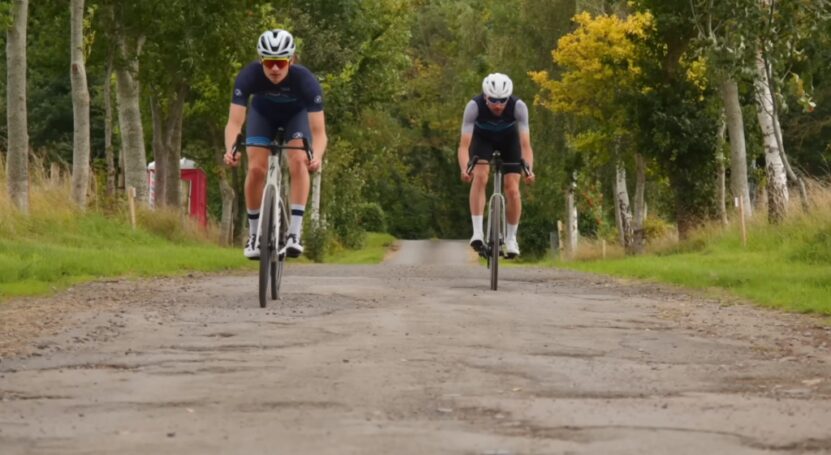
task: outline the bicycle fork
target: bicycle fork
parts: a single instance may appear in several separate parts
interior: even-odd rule
[[[502,193],[502,173],[497,171],[494,175],[494,189],[488,204],[488,215],[486,235],[490,236],[492,227],[492,223],[500,223],[499,236],[496,240],[496,244],[492,244],[488,241],[489,250],[493,248],[501,249],[502,240],[507,229],[506,222],[506,214],[505,199]],[[494,214],[494,202],[499,200],[499,213]],[[489,258],[489,251],[487,251],[485,256]]]

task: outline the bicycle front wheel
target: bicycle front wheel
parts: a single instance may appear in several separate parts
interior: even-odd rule
[[[491,205],[489,216],[491,220],[490,224],[489,241],[491,247],[489,260],[490,264],[491,280],[491,289],[495,291],[498,287],[498,272],[499,258],[501,249],[500,240],[501,220],[502,208],[501,206],[502,202],[500,198],[494,198]]]
[[[280,299],[281,282],[286,258],[286,254],[278,254],[286,246],[289,223],[287,212],[285,209],[286,205],[281,202],[279,212],[280,228],[279,226],[278,245],[276,259],[274,266],[271,271],[271,277],[272,281],[271,288],[271,294],[272,300]]]
[[[274,223],[275,192],[273,186],[267,186],[264,200],[261,229],[260,238],[260,257],[259,280],[259,299],[260,307],[265,308],[267,304],[267,298],[269,282],[273,275],[275,252],[276,247]]]

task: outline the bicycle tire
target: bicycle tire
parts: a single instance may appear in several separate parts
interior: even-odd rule
[[[490,224],[489,240],[490,246],[489,257],[491,276],[491,290],[497,291],[498,285],[498,271],[500,247],[500,238],[501,218],[502,210],[500,197],[493,199],[489,216],[491,221]]]
[[[278,239],[278,245],[275,265],[272,271],[272,286],[271,290],[272,300],[280,299],[280,294],[283,271],[285,265],[286,255],[278,253],[286,246],[288,232],[289,222],[285,204],[281,203],[280,206],[280,225]]]
[[[263,215],[260,237],[260,257],[259,280],[259,302],[261,308],[265,308],[267,304],[267,298],[269,283],[274,265],[275,247],[276,243],[274,237],[274,200],[275,196],[273,187],[269,185],[266,189],[266,194],[263,201]]]

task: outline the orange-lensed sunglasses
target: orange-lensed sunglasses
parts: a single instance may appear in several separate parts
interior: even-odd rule
[[[290,62],[290,58],[264,58],[260,60],[264,66],[269,69],[277,68],[278,69],[282,69],[288,66]]]

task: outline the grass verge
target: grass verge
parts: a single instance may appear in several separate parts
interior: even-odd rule
[[[743,247],[736,223],[729,229],[710,227],[697,232],[690,240],[648,255],[618,259],[556,262],[557,266],[577,270],[674,284],[689,288],[705,290],[715,294],[744,298],[765,306],[790,311],[831,316],[831,211],[819,204],[808,214],[796,213],[782,224],[773,226],[767,223],[763,215],[758,215],[749,227],[747,245]]]

